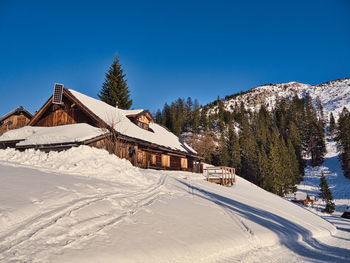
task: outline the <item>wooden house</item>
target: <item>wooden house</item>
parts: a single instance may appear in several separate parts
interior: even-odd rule
[[[20,128],[28,124],[32,118],[33,117],[31,113],[30,113],[21,106],[20,106],[15,109],[1,117],[0,120],[0,135],[7,131]]]
[[[23,127],[23,137],[19,132],[7,133],[0,137],[0,146],[5,147],[11,146],[20,149],[34,148],[47,151],[67,149],[72,146],[87,145],[99,148],[104,148],[122,158],[126,158],[136,166],[143,168],[178,170],[201,172],[200,167],[201,158],[193,149],[164,127],[155,123],[152,116],[148,110],[124,110],[113,107],[103,102],[87,96],[76,91],[63,88],[61,103],[54,103],[52,95],[31,120],[28,127]],[[87,131],[83,136],[83,130]]]

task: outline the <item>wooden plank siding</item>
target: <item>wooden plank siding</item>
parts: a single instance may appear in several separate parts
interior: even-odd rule
[[[51,104],[41,117],[37,122],[35,126],[40,126],[47,127],[64,125],[69,124],[82,123],[86,123],[90,125],[94,126],[95,122],[90,118],[80,109],[76,105],[76,104],[70,101],[65,97],[63,97],[63,102],[61,105],[57,104]]]
[[[10,116],[4,120],[2,122],[0,126],[0,135],[9,130],[17,129],[25,126],[29,123],[31,119],[29,117],[22,113],[18,113],[20,114],[15,114]]]

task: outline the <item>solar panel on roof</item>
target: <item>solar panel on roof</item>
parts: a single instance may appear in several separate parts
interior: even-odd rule
[[[52,103],[57,104],[62,104],[62,98],[64,85],[62,84],[58,84],[56,83],[54,87],[54,91],[53,96]]]

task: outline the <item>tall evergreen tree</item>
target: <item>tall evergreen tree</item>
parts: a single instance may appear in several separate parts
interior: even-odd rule
[[[333,197],[327,181],[325,176],[323,172],[322,172],[320,180],[320,190],[319,197],[323,199],[323,200],[326,204],[325,208],[323,211],[330,214],[334,212],[335,208],[335,205],[333,201]]]
[[[241,126],[241,130],[239,136],[239,141],[241,152],[241,175],[246,179],[254,183],[257,183],[258,173],[257,161],[258,155],[258,146],[254,135],[249,124],[248,119],[242,119],[243,122]],[[244,118],[244,116],[241,117]]]
[[[280,141],[278,134],[279,133],[275,130],[273,133],[272,138],[273,138],[272,142],[270,146],[269,156],[269,175],[265,183],[265,186],[267,190],[276,194],[283,195],[283,184],[284,184],[282,175],[284,171],[283,166],[281,162],[281,156],[280,149],[279,145]]]
[[[224,166],[228,166],[230,161],[230,156],[228,146],[226,142],[225,134],[223,133],[222,132],[219,143],[218,152],[217,165]]]
[[[209,110],[205,107],[203,107],[200,113],[200,125],[202,129],[202,130],[206,131],[207,130],[209,125],[208,126],[208,121],[207,110]]]
[[[125,79],[126,75],[123,70],[119,61],[118,55],[117,57],[116,55],[114,61],[105,75],[105,80],[102,86],[102,89],[98,95],[101,100],[115,107],[116,106],[121,109],[129,109],[132,104],[132,99],[130,99],[130,94],[129,89],[127,85],[127,80]]]
[[[166,127],[170,129],[171,128],[170,113],[170,107],[166,102],[165,104],[162,111],[162,119],[161,124]]]
[[[201,116],[199,103],[197,99],[195,99],[194,102],[193,106],[192,119],[192,123],[193,131],[197,133],[199,132],[200,120]]]
[[[299,172],[300,176],[304,176],[305,162],[303,158],[302,151],[303,151],[302,146],[301,136],[298,129],[296,125],[292,120],[289,124],[288,129],[288,135],[287,140],[290,140],[293,146],[298,163],[299,168]]]
[[[160,110],[158,109],[156,113],[155,114],[155,122],[157,123],[161,123],[162,121],[162,114]]]
[[[179,137],[181,130],[181,122],[182,118],[178,118],[178,111],[175,102],[172,102],[170,109],[170,130]]]
[[[288,148],[283,137],[280,137],[280,141],[279,146],[280,150],[280,161],[283,171],[281,175],[279,176],[281,177],[283,182],[282,185],[282,189],[281,193],[277,193],[283,196],[288,193],[289,193],[294,189],[295,181],[295,177],[293,173],[293,165],[290,152],[289,153]]]
[[[345,106],[339,117],[337,125],[337,134],[335,138],[337,142],[337,146],[339,153],[339,160],[340,158],[342,168],[346,177],[350,178],[350,124],[350,114]]]
[[[236,175],[237,174],[241,174],[241,162],[240,149],[239,140],[234,128],[231,123],[230,127],[229,125],[228,136],[228,149],[230,158],[229,165],[231,167],[235,168]]]
[[[288,153],[291,165],[291,169],[293,178],[292,179],[292,183],[293,185],[299,183],[300,183],[301,179],[302,179],[301,174],[299,168],[300,168],[299,165],[298,160],[296,155],[295,150],[292,143],[290,139],[288,139],[287,143]]]
[[[272,189],[272,181],[269,180],[270,168],[269,164],[269,160],[265,151],[264,147],[261,144],[260,149],[260,150],[258,154],[258,173],[259,171],[258,185],[263,188],[268,189]]]
[[[306,122],[305,129],[303,132],[304,136],[304,144],[306,153],[311,156],[311,166],[317,166],[322,164],[326,150],[324,131],[324,122],[322,118],[317,116],[317,110],[313,107],[311,98],[308,94],[305,99],[305,112],[306,116],[305,117]]]
[[[334,136],[336,129],[336,124],[332,111],[330,115],[329,126],[329,134],[332,138]]]

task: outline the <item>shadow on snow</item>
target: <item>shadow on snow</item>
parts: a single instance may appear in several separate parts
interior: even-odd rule
[[[291,250],[295,253],[303,257],[314,260],[318,262],[350,262],[350,250],[327,245],[321,243],[311,236],[311,232],[305,228],[291,221],[270,212],[253,207],[215,193],[210,192],[188,184],[188,183],[178,180],[181,183],[192,189],[193,195],[207,200],[216,204],[224,209],[227,209],[240,216],[256,223],[274,232],[279,238],[280,244]],[[298,241],[300,237],[308,246]]]

